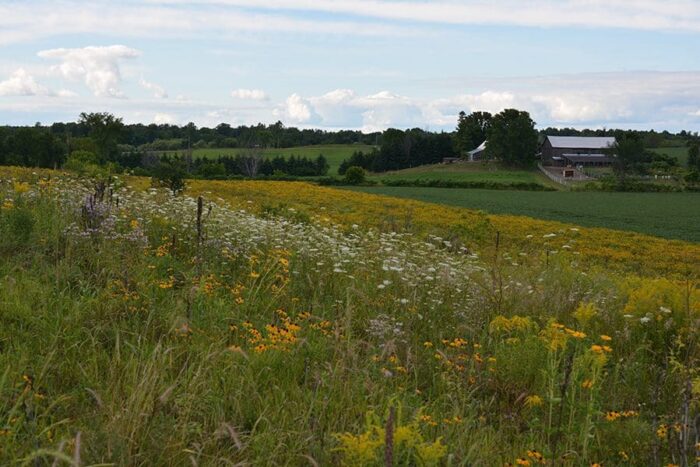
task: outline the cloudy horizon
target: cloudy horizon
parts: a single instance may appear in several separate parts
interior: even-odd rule
[[[511,107],[529,111],[539,127],[616,128],[698,131],[700,117],[700,2],[685,0],[535,0],[526,4],[518,1],[292,0],[188,0],[155,0],[143,2],[94,2],[89,5],[70,1],[0,1],[0,124],[28,124],[75,120],[82,111],[108,111],[124,118],[125,122],[186,124],[191,121],[202,126],[272,123],[278,120],[289,126],[372,131],[393,127],[449,130],[455,127],[458,111],[495,111]]]

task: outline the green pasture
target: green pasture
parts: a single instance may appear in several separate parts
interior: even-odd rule
[[[536,183],[558,187],[536,170],[527,170],[505,169],[494,164],[474,163],[454,163],[452,164],[436,164],[377,174],[372,174],[371,179],[378,180],[425,180],[472,181],[489,181],[503,183]]]
[[[593,227],[602,227],[639,232],[666,238],[700,242],[700,193],[641,193],[501,191],[493,190],[399,187],[359,187],[350,189],[371,193],[481,210],[495,214],[522,215],[541,219],[552,220]]]

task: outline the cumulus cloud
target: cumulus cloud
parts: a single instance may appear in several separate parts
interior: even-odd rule
[[[141,78],[139,84],[145,89],[151,91],[154,97],[160,99],[169,97],[166,91],[163,87],[159,85],[145,80],[145,79]]]
[[[48,88],[38,83],[32,75],[23,68],[19,68],[11,74],[9,78],[0,82],[0,96],[23,96],[46,95],[51,94]]]
[[[157,113],[154,117],[152,122],[158,125],[167,124],[174,124],[177,120],[173,115],[166,113]]]
[[[66,79],[76,81],[83,81],[96,97],[124,97],[120,88],[121,80],[121,74],[119,65],[122,60],[135,58],[140,55],[140,51],[121,45],[113,45],[104,47],[97,47],[93,46],[72,49],[62,48],[41,51],[37,54],[42,58],[58,60],[62,63],[51,67],[53,72]]]
[[[388,127],[423,127],[447,129],[455,128],[457,114],[463,110],[467,112],[482,111],[497,113],[507,108],[516,108],[528,111],[540,126],[602,126],[637,127],[647,125],[670,128],[686,125],[691,117],[700,116],[700,72],[627,72],[623,73],[594,73],[487,80],[491,89],[443,97],[417,98],[386,91],[361,96],[351,89],[338,89],[316,96],[303,97],[295,93],[273,114],[291,124],[313,124],[327,128],[354,128],[370,131],[382,130]]]
[[[231,97],[238,99],[247,100],[254,100],[259,101],[268,100],[269,96],[262,90],[258,89],[237,89],[231,92]]]
[[[273,111],[273,115],[278,118],[281,118],[290,123],[295,124],[303,124],[312,123],[316,116],[311,103],[296,92],[287,98],[283,106]]]

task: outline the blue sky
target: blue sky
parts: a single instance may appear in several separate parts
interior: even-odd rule
[[[279,120],[290,126],[379,130],[390,126],[453,129],[458,111],[482,110],[495,112],[511,106],[529,111],[540,126],[649,128],[698,131],[700,124],[700,0],[433,0],[201,0],[156,0],[139,2],[21,1],[0,1],[0,124],[28,124],[75,120],[81,111],[110,111],[130,122],[183,124],[192,121],[199,125],[269,123]]]

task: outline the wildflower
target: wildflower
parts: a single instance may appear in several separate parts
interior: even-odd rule
[[[428,341],[425,341],[423,344],[424,347],[427,348],[433,347],[433,346],[432,342]]]
[[[14,191],[19,194],[25,193],[25,192],[29,191],[30,188],[28,183],[26,182],[14,182],[13,187]]]
[[[612,340],[612,338],[610,336],[606,335],[602,335],[600,336],[601,340],[608,342]]]
[[[532,459],[533,459],[537,462],[542,464],[546,462],[544,457],[539,451],[535,450],[528,450],[527,452],[527,456]]]
[[[586,334],[580,331],[577,331],[569,328],[565,328],[565,332],[572,337],[578,339],[584,339],[586,336]]]
[[[526,466],[526,467],[531,465],[531,463],[528,459],[522,458],[518,458],[515,460],[515,464],[521,466]]]
[[[537,395],[531,395],[525,398],[525,405],[529,408],[531,408],[538,407],[543,405],[543,401],[541,397]]]
[[[589,379],[585,379],[581,384],[581,387],[585,389],[589,389],[593,387],[593,381]]]
[[[437,422],[434,421],[432,416],[428,415],[421,415],[419,419],[422,422],[430,426],[437,426]]]

